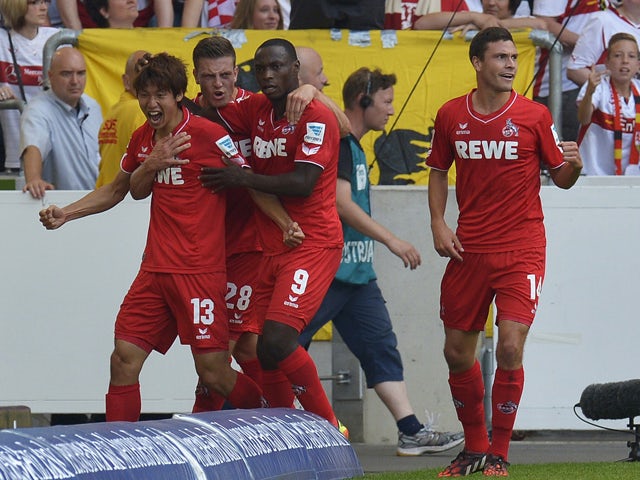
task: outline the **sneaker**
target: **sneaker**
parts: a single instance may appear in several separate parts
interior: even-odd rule
[[[443,471],[438,474],[438,477],[458,477],[470,475],[473,473],[483,470],[486,459],[486,454],[482,453],[473,453],[463,450],[458,455]]]
[[[456,433],[446,432],[438,432],[426,427],[424,427],[414,435],[407,435],[399,431],[397,451],[397,456],[417,456],[426,453],[435,453],[447,450],[461,444],[464,440],[464,434],[461,432]]]
[[[347,427],[339,420],[338,421],[338,429],[343,436],[348,440],[349,440],[349,431]]]
[[[505,461],[502,456],[490,454],[487,457],[485,465],[483,471],[483,476],[494,476],[505,477],[509,475],[507,468],[510,465],[509,462]]]

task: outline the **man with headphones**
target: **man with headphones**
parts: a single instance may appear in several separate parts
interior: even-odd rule
[[[337,204],[344,235],[343,255],[339,269],[319,309],[311,322],[299,336],[300,345],[307,345],[315,333],[331,319],[349,348],[359,360],[365,374],[368,388],[373,388],[395,419],[399,430],[397,455],[410,456],[443,451],[460,444],[463,440],[462,434],[440,433],[422,424],[417,418],[410,404],[403,376],[403,366],[389,315],[372,266],[374,241],[379,241],[402,260],[405,266],[413,270],[421,264],[420,254],[413,245],[401,239],[371,218],[367,160],[359,141],[369,130],[382,131],[393,113],[393,88],[397,76],[362,67],[350,75],[343,87],[345,113],[351,124],[351,134],[341,139],[338,165]]]

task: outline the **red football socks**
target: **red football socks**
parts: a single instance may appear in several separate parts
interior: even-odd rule
[[[209,391],[209,389],[199,382],[196,388],[195,397],[195,401],[192,409],[192,413],[196,413],[221,410],[226,399],[220,394],[216,392]]]
[[[296,350],[285,359],[278,364],[280,368],[288,378],[299,401],[305,410],[312,412],[326,419],[335,426],[338,427],[338,422],[319,379],[316,367],[312,359],[306,350],[299,345]]]
[[[261,408],[263,397],[262,391],[258,385],[248,376],[242,373],[238,373],[234,387],[227,397],[227,399],[235,408]]]
[[[141,409],[141,404],[140,385],[137,383],[132,385],[116,386],[110,384],[108,391],[105,397],[106,403],[106,421],[129,421],[133,422],[139,420]]]
[[[492,393],[492,440],[489,452],[495,455],[501,455],[503,459],[507,460],[509,445],[524,385],[524,372],[523,368],[516,370],[508,371],[497,368],[495,375]]]
[[[292,408],[295,397],[292,388],[291,383],[282,371],[278,369],[279,370],[263,370],[263,389],[265,397],[270,407],[279,407]]]
[[[482,453],[487,452],[489,445],[488,433],[485,422],[484,405],[484,383],[479,363],[477,361],[472,368],[460,373],[450,373],[449,380],[450,387],[457,415],[463,426],[465,437],[465,449],[470,452]]]
[[[260,363],[257,357],[247,361],[238,362],[243,372],[251,378],[258,386],[262,387],[263,381],[263,371]]]

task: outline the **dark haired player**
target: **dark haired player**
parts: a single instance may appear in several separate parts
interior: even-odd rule
[[[519,95],[512,88],[517,69],[517,49],[508,30],[494,27],[480,31],[471,42],[469,56],[476,73],[477,87],[468,94],[447,102],[437,113],[431,153],[426,162],[431,168],[428,193],[434,247],[442,257],[451,257],[442,280],[440,315],[445,327],[444,355],[449,369],[449,382],[456,411],[465,433],[465,448],[439,476],[464,476],[482,470],[485,476],[507,476],[509,444],[524,384],[522,363],[524,343],[536,312],[545,271],[545,234],[540,196],[540,160],[548,165],[554,184],[566,190],[579,178],[582,164],[576,142],[559,142],[548,110],[544,106]],[[475,353],[479,332],[483,331],[490,304],[495,298],[499,333],[496,351],[497,367],[492,392],[492,438],[489,442],[483,405],[484,389],[482,374]],[[456,193],[459,209],[458,228],[454,234],[444,219],[448,188],[447,171],[455,160],[457,174]]]

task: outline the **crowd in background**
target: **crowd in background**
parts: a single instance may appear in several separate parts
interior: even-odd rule
[[[483,31],[526,28],[548,30],[559,38],[566,50],[563,65],[563,107],[567,114],[560,137],[566,141],[581,140],[595,123],[600,128],[595,141],[585,142],[584,156],[587,174],[640,174],[638,167],[639,134],[635,120],[640,118],[640,86],[632,79],[640,69],[637,38],[640,34],[640,0],[624,0],[621,5],[605,2],[534,0],[439,0],[363,0],[359,1],[249,0],[82,0],[0,0],[6,30],[0,39],[0,101],[23,100],[22,113],[15,109],[0,110],[5,149],[4,168],[13,173],[24,171],[27,191],[35,198],[43,198],[47,189],[92,190],[96,184],[105,139],[109,144],[110,112],[105,119],[97,103],[83,92],[88,73],[81,52],[73,48],[57,50],[48,73],[52,88],[42,93],[42,45],[59,28],[206,27],[265,30],[331,28],[358,30],[386,29],[448,30],[452,32]],[[399,451],[406,447],[409,455],[419,447],[450,449],[463,440],[454,434],[424,429],[411,410],[395,416],[400,432]],[[394,80],[373,90],[377,73],[366,69],[357,80],[358,100],[351,105],[362,116],[375,102],[376,91],[387,91],[391,104]],[[546,103],[549,97],[548,52],[538,51],[534,96],[537,102]],[[611,138],[611,169],[589,169],[589,145],[603,146]],[[295,343],[295,352],[275,362],[282,371],[284,365],[298,375],[292,358],[307,366],[307,355]],[[288,45],[267,45],[263,65],[270,65],[279,48],[287,52],[287,64],[295,64],[297,56]],[[140,91],[130,87],[129,64],[123,74],[124,93],[120,101],[135,106],[135,95],[142,106]],[[146,129],[160,130],[163,112],[146,108]],[[181,104],[186,87],[174,91],[171,106],[177,118],[184,115]],[[557,183],[564,188],[572,186],[581,167],[578,153],[569,180]],[[561,170],[568,157],[550,148],[555,154],[552,168]],[[132,383],[113,381],[108,395],[123,395],[122,387]],[[363,179],[347,175],[346,197],[350,197],[352,187]],[[359,151],[348,163],[357,162],[366,177],[366,163]],[[362,131],[383,130],[392,110],[380,125],[362,125]],[[559,144],[548,128],[544,132],[547,147]],[[411,419],[411,433],[402,433],[402,420]],[[577,99],[593,101],[593,108],[577,107]],[[420,263],[419,258],[408,261],[390,247],[412,269]],[[297,79],[288,78],[287,94],[297,86]],[[331,411],[324,417],[344,430]],[[142,184],[150,192],[154,172]],[[506,464],[506,451],[492,452]],[[484,78],[483,90],[492,91],[493,84]],[[276,187],[262,191],[285,196]],[[484,40],[489,44],[504,42],[505,38]],[[361,136],[352,131],[354,149]],[[484,63],[483,52],[475,56],[476,62]],[[301,329],[296,327],[292,339],[296,342]],[[402,434],[414,442],[405,447]],[[606,44],[599,48],[595,41],[602,37]],[[446,175],[439,185],[447,192]],[[284,337],[282,328],[270,336]],[[414,251],[412,246],[403,242],[404,250]],[[424,444],[415,443],[417,437],[425,437]],[[509,439],[513,425],[504,429]],[[613,108],[608,108],[608,98],[613,98]],[[248,176],[258,183],[259,174]],[[131,167],[132,178],[140,173]],[[283,406],[292,405],[287,396]],[[99,187],[111,183],[102,179]],[[477,317],[484,323],[487,315]]]
[[[159,27],[206,27],[238,29],[308,29],[340,28],[356,30],[390,29],[441,30],[464,33],[492,26],[500,26],[510,29],[526,28],[546,30],[557,36],[563,47],[562,72],[562,131],[558,134],[565,140],[579,140],[587,165],[584,170],[588,174],[612,170],[589,167],[592,147],[582,141],[593,123],[603,123],[598,117],[603,110],[595,109],[593,118],[578,115],[578,106],[584,95],[579,95],[581,87],[587,88],[592,66],[609,78],[609,71],[604,72],[608,39],[617,32],[626,32],[636,38],[640,37],[640,1],[526,0],[376,0],[370,1],[230,0],[0,0],[0,9],[6,34],[0,35],[0,101],[16,99],[25,104],[42,89],[42,49],[47,39],[59,29]],[[22,167],[20,147],[20,112],[13,104],[5,103],[5,108],[0,110],[0,121],[3,133],[0,154],[0,173],[20,174]],[[633,95],[627,95],[622,108],[612,106],[611,117],[621,117],[617,123],[623,124],[622,141],[625,152],[621,161],[625,173],[630,174],[636,170],[626,168],[630,161],[634,164],[636,148],[630,148],[631,143],[640,144],[635,139],[635,115],[625,117],[627,109],[635,113]],[[532,91],[535,100],[547,105],[549,97],[549,52],[539,48]],[[613,145],[615,128],[604,127],[603,137]]]

